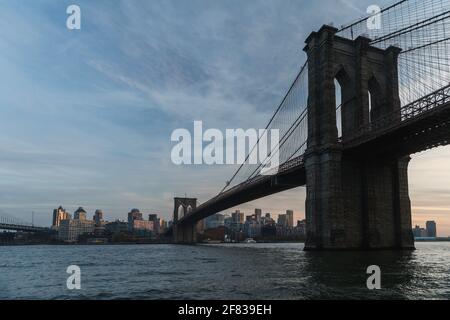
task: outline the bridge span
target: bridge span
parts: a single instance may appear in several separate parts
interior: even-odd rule
[[[278,153],[281,164],[277,173],[271,176],[261,175],[261,166],[242,164],[219,194],[197,207],[196,199],[175,198],[174,207],[174,225],[171,231],[175,243],[196,243],[196,224],[206,217],[244,203],[300,186],[306,186],[307,193],[306,204],[307,236],[305,250],[380,249],[414,249],[414,242],[411,227],[411,207],[408,189],[408,166],[411,154],[450,144],[450,40],[444,32],[450,29],[450,0],[442,1],[432,0],[433,4],[425,4],[417,0],[399,1],[381,12],[386,26],[380,30],[369,30],[365,27],[367,18],[338,29],[330,26],[324,26],[317,32],[313,32],[306,40],[307,61],[266,127],[279,129],[281,134]]]

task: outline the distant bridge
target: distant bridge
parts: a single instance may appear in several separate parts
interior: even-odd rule
[[[12,216],[1,212],[0,215],[0,231],[4,230],[5,231],[14,231],[29,232],[44,233],[48,233],[52,232],[52,229],[44,227],[36,226],[21,221],[13,217]]]

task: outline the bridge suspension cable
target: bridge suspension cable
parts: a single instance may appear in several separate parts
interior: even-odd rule
[[[281,138],[280,143],[288,136],[293,136],[290,133],[306,110],[308,94],[308,65],[305,63],[278,107],[265,129],[265,132],[270,132],[271,129],[278,129]],[[262,163],[268,159],[259,159],[258,164],[252,164],[246,163],[251,156],[257,156],[258,151],[257,147],[260,141],[259,137],[257,143],[251,148],[244,161],[230,179],[220,193],[224,192],[230,188],[252,178],[255,172],[259,172]],[[306,141],[307,133],[306,120],[302,119],[303,126],[296,126],[302,128],[303,134],[296,135],[296,139],[302,135],[304,141],[298,142],[300,144]],[[280,153],[280,164],[283,158],[290,158],[284,153]],[[272,150],[276,146],[270,146]],[[273,153],[269,152],[269,156]]]
[[[403,0],[381,10],[379,17],[382,27],[378,29],[369,28],[367,21],[373,16],[367,16],[343,27],[337,32],[337,36],[348,38],[353,40],[360,36],[364,36],[371,39],[370,45],[385,49],[392,46],[402,49],[398,60],[399,94],[402,106],[407,106],[450,85],[450,0]],[[307,134],[308,72],[308,64],[305,63],[287,93],[271,118],[265,130],[278,129],[281,137],[278,147],[278,153],[281,165],[303,155],[306,150]],[[250,164],[246,162],[257,150],[259,140],[251,149],[245,160],[234,173],[220,193],[224,192],[259,175],[263,163],[275,156],[274,145],[266,159],[260,159],[259,164]]]
[[[402,106],[407,105],[419,99],[448,85],[450,81],[450,0],[408,0],[398,2],[380,13],[381,29],[368,29],[367,20],[370,16],[344,27],[340,29],[337,35],[353,39],[359,36],[365,36],[371,39],[371,45],[384,49],[393,46],[401,48],[398,64],[399,82],[399,93]]]

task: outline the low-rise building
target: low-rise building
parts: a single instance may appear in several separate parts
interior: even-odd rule
[[[124,221],[116,220],[117,221],[107,223],[105,226],[105,229],[112,234],[116,234],[129,231],[128,230],[128,223]]]
[[[134,220],[132,226],[132,230],[134,234],[141,236],[149,236],[154,230],[154,223],[153,221],[139,220]]]

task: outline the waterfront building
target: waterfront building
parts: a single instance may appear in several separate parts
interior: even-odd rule
[[[294,226],[294,214],[293,210],[286,210],[286,218],[287,222],[286,220],[287,226],[289,228],[293,228]]]
[[[95,228],[95,224],[93,220],[79,219],[67,219],[61,221],[58,233],[58,238],[63,241],[70,242],[76,242],[80,235],[88,234],[92,234]]]
[[[149,214],[148,216],[148,220],[152,222],[153,222],[153,230],[152,230],[155,234],[159,234],[160,232],[160,221],[157,215],[158,214]]]
[[[97,226],[94,220],[94,233],[93,231],[94,236],[98,238],[100,237],[104,237],[106,234],[106,229],[105,225],[103,225]]]
[[[61,221],[64,220],[71,219],[71,217],[69,213],[61,206],[58,208],[53,210],[53,215],[52,228],[57,230],[59,228],[60,224]]]
[[[143,220],[143,216],[139,209],[133,208],[128,214],[128,225],[129,231],[133,231],[134,227],[134,221],[139,220],[137,221],[141,221]]]
[[[163,220],[165,219],[160,219],[160,233],[164,233],[168,227],[168,225],[167,221]]]
[[[247,238],[253,238],[260,237],[261,235],[261,224],[255,219],[250,219],[252,220],[247,220],[244,225],[244,232]]]
[[[278,226],[282,228],[286,228],[287,226],[287,215],[285,214],[281,214],[278,216],[278,220],[277,222]]]
[[[261,236],[264,238],[273,238],[276,236],[277,232],[277,230],[275,224],[267,224],[261,227]]]
[[[436,238],[437,236],[437,231],[436,222],[434,221],[427,221],[426,224],[427,237]]]
[[[130,223],[134,220],[143,220],[143,216],[139,209],[135,208],[128,213],[128,222]]]
[[[133,221],[132,228],[133,233],[140,236],[149,236],[154,230],[154,225],[153,221],[139,220],[137,220],[137,219]]]
[[[205,231],[203,235],[203,238],[208,241],[220,241],[220,242],[224,241],[228,232],[228,229],[224,226],[219,226],[219,227],[206,230]]]
[[[116,234],[129,231],[128,230],[128,223],[124,221],[116,220],[117,221],[107,223],[105,226],[105,229],[109,232],[113,234]]]
[[[416,238],[421,236],[420,233],[420,228],[421,230],[420,226],[416,225],[413,229],[413,236]]]
[[[426,229],[419,227],[421,226],[416,225],[414,229],[413,230],[413,234],[415,238],[424,238],[428,237],[428,234]]]
[[[302,236],[306,236],[306,220],[301,220],[297,221],[297,226],[295,228],[295,234]]]
[[[93,221],[94,219],[96,227],[101,227],[103,223],[103,214],[102,210],[98,209],[97,209],[94,214]]]
[[[153,231],[154,229],[154,225],[153,221],[139,220],[134,220],[133,223],[133,229],[134,231],[139,230],[144,230]]]

